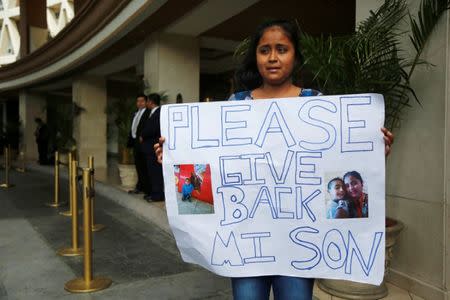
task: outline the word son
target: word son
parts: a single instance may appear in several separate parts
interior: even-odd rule
[[[291,266],[297,270],[302,271],[313,270],[322,261],[329,269],[336,270],[342,269],[347,274],[352,274],[354,265],[359,266],[366,276],[369,276],[374,264],[381,241],[383,237],[383,232],[375,232],[373,236],[371,247],[367,249],[362,249],[349,229],[346,237],[337,229],[330,230],[320,237],[322,243],[315,241],[313,242],[308,240],[308,236],[321,234],[316,228],[306,226],[302,226],[291,231],[289,235],[291,241],[301,247],[295,252],[301,259],[291,259]],[[276,260],[275,256],[263,255],[263,240],[271,237],[271,232],[244,233],[240,235],[241,243],[245,243],[244,239],[253,241],[247,245],[253,255],[249,257],[243,257],[242,250],[248,248],[240,247],[233,231],[226,235],[216,232],[214,240],[211,258],[211,265],[220,266],[227,264],[232,267],[241,266],[252,263],[262,263],[273,262]],[[265,243],[270,243],[270,241],[265,241]],[[320,249],[317,244],[321,245]]]

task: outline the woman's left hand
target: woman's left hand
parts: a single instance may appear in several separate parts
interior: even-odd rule
[[[385,156],[388,156],[391,151],[392,145],[394,142],[394,136],[387,128],[383,127],[381,129],[384,135],[385,147]]]

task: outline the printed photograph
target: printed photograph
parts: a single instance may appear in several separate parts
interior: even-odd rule
[[[341,173],[337,172],[326,174],[324,179],[325,185],[325,195],[327,219],[356,218],[369,218],[368,193],[368,186],[361,172],[356,171],[345,171]]]
[[[185,214],[214,214],[214,204],[211,179],[211,170],[209,164],[182,164],[180,165],[174,165],[175,187],[177,196],[178,212],[180,215]]]

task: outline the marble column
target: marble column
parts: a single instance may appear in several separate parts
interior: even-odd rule
[[[27,160],[31,160],[36,161],[38,158],[38,151],[34,133],[37,125],[35,122],[35,118],[40,118],[46,123],[46,100],[44,96],[23,90],[19,95],[19,114],[21,125],[22,138],[20,142],[19,150],[24,152],[25,158]]]
[[[199,42],[198,38],[189,36],[163,33],[158,32],[153,34],[145,41],[144,60],[144,77],[150,86],[151,92],[160,92],[164,91],[168,96],[168,103],[175,103],[177,93],[181,93],[185,102],[199,102],[200,61],[199,48]]]
[[[89,156],[94,156],[96,172],[96,177],[103,180],[106,176],[107,164],[107,118],[106,109],[107,99],[106,80],[102,77],[80,76],[74,79],[72,87],[73,101],[82,111],[79,115],[74,117],[74,129],[73,135],[77,143],[77,152],[80,165],[86,168]]]

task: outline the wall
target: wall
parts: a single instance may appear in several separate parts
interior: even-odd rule
[[[448,16],[446,15],[441,21],[429,41],[422,58],[433,64],[433,67],[419,67],[412,79],[412,84],[421,102],[422,106],[412,101],[412,108],[406,108],[400,129],[395,131],[396,138],[392,153],[387,162],[387,195],[386,200],[387,214],[405,223],[405,227],[396,246],[389,280],[394,283],[426,299],[443,299],[445,294],[445,274],[447,269],[444,263],[446,246],[444,237],[445,219],[445,177],[447,172],[445,168],[446,154],[445,148],[446,132],[446,104],[447,94],[446,74],[448,67],[447,54],[449,47],[447,43],[448,33]],[[356,6],[356,21],[361,20],[368,16],[368,11],[377,7],[382,1],[358,0]],[[419,0],[408,1],[410,10],[415,13]],[[411,50],[407,34],[404,43]]]
[[[118,131],[117,127],[114,122],[114,117],[108,114],[107,117],[107,153],[110,154],[119,154]],[[108,97],[107,101],[108,105],[112,103],[113,101],[117,101],[117,99]]]

